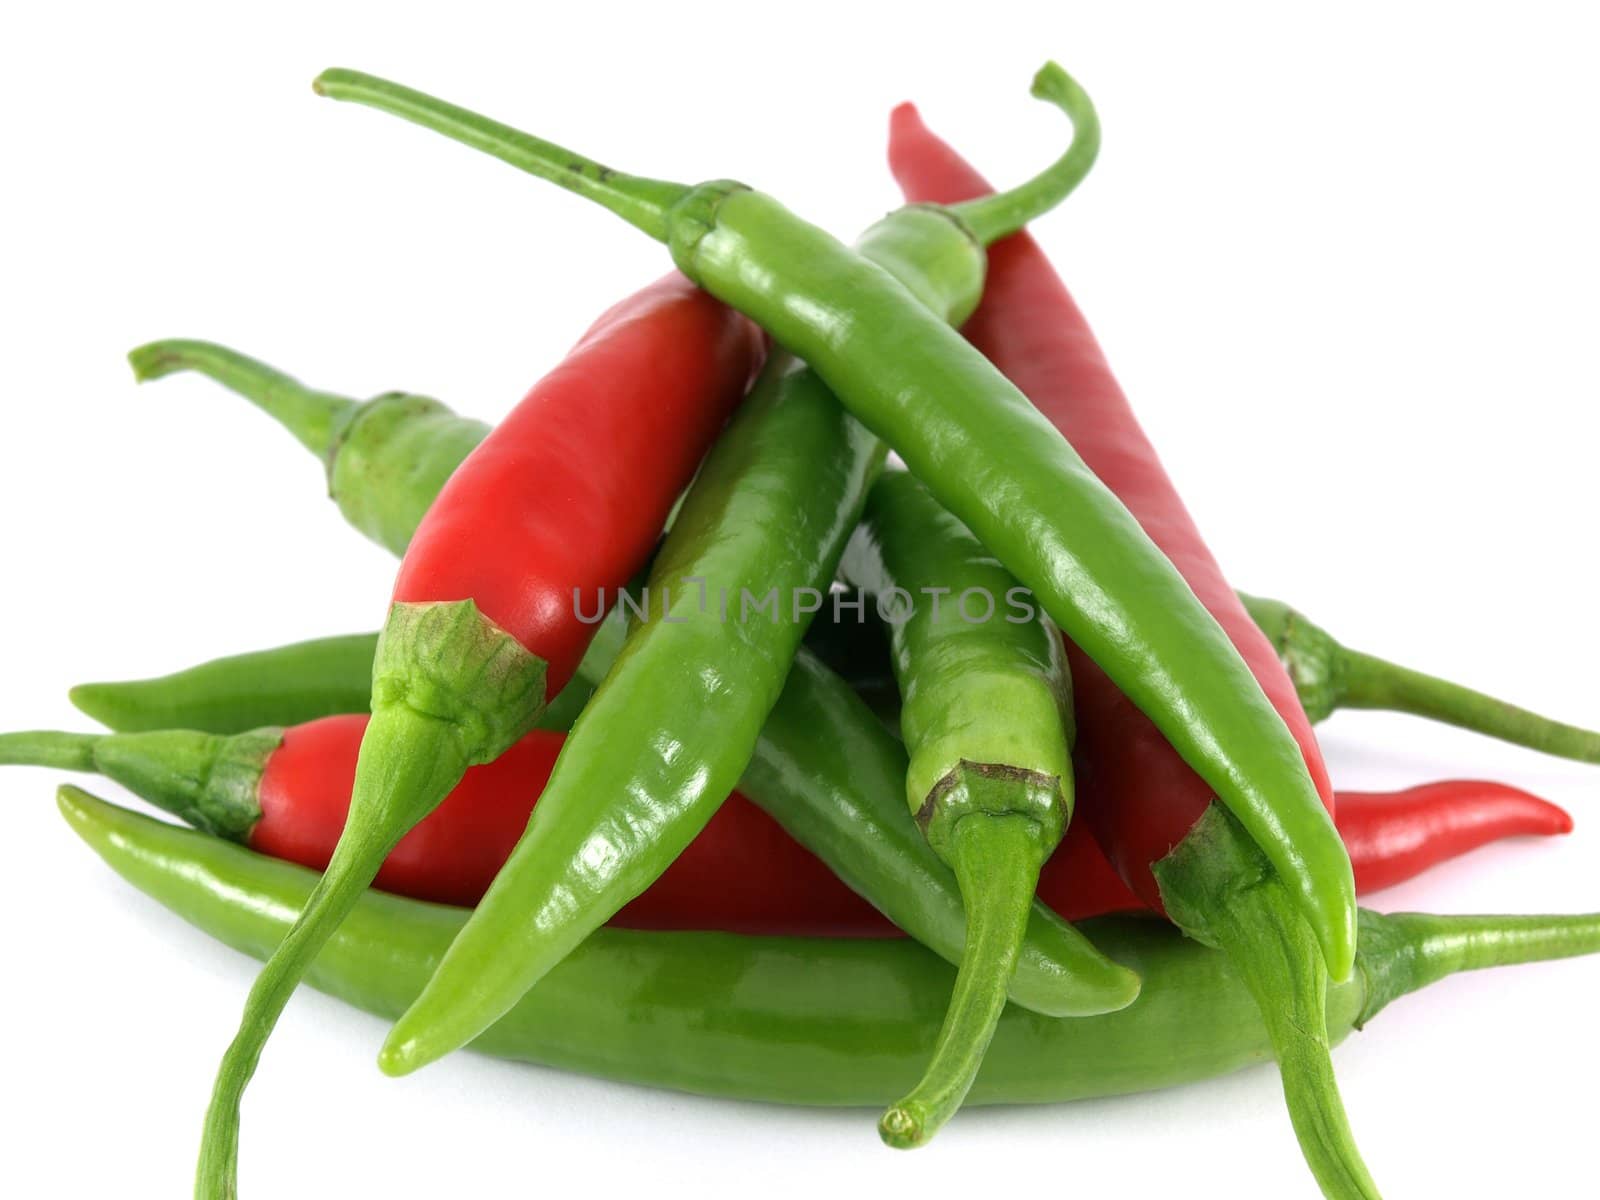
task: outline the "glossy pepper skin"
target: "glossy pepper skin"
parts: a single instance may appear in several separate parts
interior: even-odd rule
[[[185,371],[198,372],[245,396],[278,421],[325,465],[329,494],[349,522],[375,542],[401,554],[430,502],[463,459],[489,434],[489,425],[460,416],[435,399],[404,392],[388,392],[363,402],[312,389],[275,368],[226,347],[206,341],[171,339],[145,344],[129,354],[136,378],[142,382]]]
[[[1322,1011],[1327,975],[1342,976],[1345,963],[1307,916],[1302,867],[1272,853],[1272,841],[1240,818],[1240,810],[1140,697],[1097,650],[1064,624],[1073,679],[1081,786],[1097,800],[1083,810],[1102,848],[1128,884],[1152,907],[1160,907],[1191,936],[1223,950],[1257,998],[1272,1036],[1288,1107],[1306,1160],[1326,1195],[1335,1200],[1372,1200],[1378,1192],[1357,1149],[1334,1078]],[[1331,810],[1333,797],[1311,729],[1277,656],[1225,579],[1121,392],[1084,319],[1035,242],[1023,235],[994,248],[984,301],[964,330],[970,341],[1033,401],[1039,414],[1076,446],[1090,469],[1120,496],[1236,649],[1235,660],[1248,665],[1248,681],[1232,681],[1268,701],[1286,735],[1274,749],[1291,754]],[[908,105],[891,122],[890,164],[910,199],[948,201],[987,192],[983,179],[928,131]]]
[[[1466,687],[1346,647],[1287,603],[1241,593],[1241,600],[1272,643],[1292,679],[1311,720],[1320,721],[1341,708],[1389,710],[1418,715],[1552,755],[1588,763],[1600,763],[1600,732],[1556,721]]]
[[[1043,864],[1057,847],[1072,816],[1070,688],[1059,630],[1032,606],[1013,612],[1025,592],[974,536],[907,471],[892,467],[878,479],[841,566],[842,576],[875,597],[888,623],[895,674],[903,700],[899,726],[910,756],[906,787],[908,806],[934,850],[957,876],[967,916],[967,940],[945,1021],[923,1077],[880,1120],[880,1134],[892,1147],[909,1148],[924,1144],[953,1116],[973,1083],[1003,1008]],[[900,612],[884,611],[891,597],[900,603]]]
[[[436,130],[595,201],[668,245],[679,268],[714,295],[749,315],[808,364],[858,418],[892,447],[946,508],[965,523],[1034,594],[1064,631],[1130,698],[1231,810],[1280,875],[1338,978],[1350,970],[1356,928],[1351,868],[1324,804],[1329,795],[1227,634],[1148,535],[1061,434],[995,367],[920,304],[896,275],[789,213],[770,197],[728,181],[694,187],[625,176],[568,150],[391,83],[344,69],[325,72],[314,85],[323,95],[377,107]],[[1011,194],[947,208],[929,206],[924,212],[967,229],[986,245],[1029,220],[1032,197]],[[1037,75],[1034,91],[1054,99],[1082,94],[1053,64]]]
[[[1505,837],[1523,835],[1551,836],[1570,834],[1573,824],[1570,815],[1551,803],[1515,787],[1478,781],[1451,780],[1421,785],[1393,793],[1340,793],[1338,822],[1356,868],[1357,888],[1374,892],[1400,883],[1438,864]]]
[[[651,575],[658,608],[635,629],[616,666],[583,713],[524,839],[439,966],[434,979],[397,1023],[378,1058],[384,1071],[403,1075],[475,1038],[589,934],[653,880],[704,824],[751,757],[761,722],[777,698],[813,609],[820,604],[885,451],[882,443],[839,404],[826,385],[827,377],[782,354],[770,362],[750,401],[713,452],[687,498]],[[1093,110],[1081,92],[1061,75],[1049,93],[1074,120],[1074,142],[1055,164],[974,217],[988,233],[978,232],[963,217],[914,206],[889,215],[866,232],[856,253],[838,249],[835,260],[861,264],[864,285],[887,287],[921,314],[918,321],[943,330],[969,313],[981,290],[984,240],[1064,199],[1091,165],[1098,142]],[[1127,976],[1064,925],[1054,930],[1066,969],[1060,982],[1081,1007],[1103,1010],[1125,1004],[1133,993]],[[751,620],[744,596],[769,594],[784,611]],[[793,221],[786,228],[797,256],[822,234]],[[840,291],[806,292],[806,301],[833,305],[849,295],[849,280],[840,279]],[[733,597],[741,611],[729,617],[722,598]],[[623,178],[603,171],[605,189]],[[850,335],[841,314],[834,331]]]
[[[683,1091],[794,1104],[879,1106],[915,1080],[940,1023],[952,970],[916,943],[605,930],[596,934],[474,1044],[484,1053]],[[1209,1078],[1266,1060],[1270,1043],[1249,994],[1224,958],[1159,922],[1111,918],[1089,926],[1097,945],[1144,975],[1139,1001],[1118,1013],[1061,1021],[1007,1008],[969,1101],[976,1104],[1035,1103],[1136,1092]],[[127,812],[70,787],[61,789],[60,808],[75,832],[120,875],[181,918],[248,955],[276,943],[315,882],[313,874],[236,846]],[[1579,955],[1600,951],[1600,916],[1478,917],[1363,913],[1358,968],[1347,983],[1330,986],[1326,1007],[1332,1041],[1369,1022],[1391,1001],[1461,971]],[[368,892],[307,972],[312,985],[384,1018],[406,1008],[465,916],[461,911]]]
[[[493,761],[528,732],[577,667],[597,625],[580,619],[581,601],[603,589],[619,589],[646,560],[674,502],[742,393],[764,348],[749,323],[673,274],[612,308],[449,477],[406,549],[373,663],[372,716],[363,739],[347,824],[317,891],[252,988],[237,1035],[222,1059],[202,1137],[195,1192],[203,1200],[236,1195],[239,1105],[263,1046],[305,966],[402,837],[445,798],[471,766]]]

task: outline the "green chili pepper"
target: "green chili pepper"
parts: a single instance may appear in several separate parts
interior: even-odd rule
[[[241,733],[269,726],[286,727],[328,716],[370,711],[373,658],[379,634],[373,633],[328,637],[215,659],[166,675],[147,679],[77,685],[69,690],[69,699],[84,714],[118,733],[182,729],[221,734]],[[571,681],[549,704],[535,726],[544,729],[569,729],[615,657],[626,622],[615,609],[609,613]]]
[[[840,408],[819,374],[779,354],[709,458],[686,501],[649,583],[658,605],[634,630],[616,666],[576,725],[526,834],[412,1010],[400,1018],[379,1059],[391,1074],[412,1071],[474,1038],[595,928],[646,887],[701,828],[749,761],[761,723],[776,700],[812,611],[819,606],[885,451],[882,443]],[[985,244],[1059,202],[1087,172],[1098,146],[1097,124],[1087,98],[1063,73],[1045,75],[1042,90],[1074,120],[1074,141],[1065,155],[1034,180],[967,215],[916,206],[893,213],[864,234],[857,252],[826,248],[816,231],[791,221],[789,253],[804,255],[810,242],[840,265],[861,264],[863,287],[892,290],[898,304],[920,307],[918,320],[944,330],[968,316],[981,296]],[[1075,959],[1086,989],[1126,997],[1125,981],[1082,941]],[[745,597],[770,597],[776,608],[771,620],[752,619]],[[847,279],[813,299],[829,306],[852,294]],[[610,191],[614,177],[596,168],[595,186]],[[836,331],[847,335],[849,322],[841,311]],[[673,690],[670,708],[661,701],[668,680]]]
[[[759,938],[709,933],[650,933],[605,929],[592,936],[474,1044],[481,1052],[687,1092],[810,1105],[881,1105],[913,1083],[937,1034],[952,970],[917,944],[901,940]],[[1270,1043],[1250,993],[1223,957],[1154,920],[1102,918],[1083,924],[1103,950],[1145,976],[1140,1000],[1118,1013],[1063,1021],[1007,1008],[968,1103],[1035,1103],[1128,1093],[1192,1082],[1270,1060]],[[150,820],[65,786],[58,803],[75,832],[129,883],[206,933],[257,959],[270,953],[315,885],[315,874],[196,832]],[[1364,1025],[1395,999],[1463,971],[1600,952],[1600,916],[1446,916],[1362,913],[1357,972],[1327,994],[1328,1035],[1335,1041]],[[408,1006],[467,915],[462,911],[369,891],[307,972],[311,985],[386,1019]]]
[[[362,402],[311,389],[270,366],[211,342],[175,339],[155,342],[135,349],[128,355],[138,381],[149,381],[180,371],[195,370],[242,394],[280,422],[326,465],[329,492],[348,521],[372,540],[400,555],[430,502],[463,459],[489,432],[488,425],[461,417],[436,399],[394,391]]]
[[[378,634],[368,633],[323,638],[219,658],[168,675],[147,679],[77,685],[69,693],[70,702],[91,718],[118,732],[139,732],[181,728],[221,734],[239,733],[265,726],[289,726],[326,716],[369,711],[372,665]]]
[[[316,80],[319,93],[389,111],[478,148],[601,204],[668,246],[683,273],[769,330],[777,342],[805,360],[863,423],[888,442],[943,503],[1036,595],[1047,612],[1147,715],[1232,810],[1275,865],[1315,934],[1336,978],[1351,968],[1355,933],[1354,885],[1348,857],[1291,737],[1224,633],[1128,512],[1051,425],[986,359],[916,300],[896,273],[845,247],[759,192],[725,181],[694,187],[628,176],[554,145],[400,86],[355,72],[332,69]],[[920,208],[929,223],[943,222],[987,244],[1035,216],[1048,179],[1035,186],[954,206]],[[1051,63],[1035,77],[1034,92],[1062,104],[1083,103],[1076,85]]]
[[[373,655],[378,633],[326,637],[213,659],[163,676],[75,685],[68,698],[84,714],[116,733],[183,729],[222,734],[302,724],[325,716],[369,712]],[[827,619],[831,605],[823,605],[804,642],[877,712],[892,713],[898,729],[898,699],[883,636],[874,623]],[[625,615],[613,609],[571,682],[549,704],[537,728],[569,730],[615,658],[626,623]]]
[[[966,912],[967,941],[947,1015],[929,1065],[916,1088],[886,1112],[879,1129],[887,1143],[904,1149],[925,1143],[955,1112],[971,1086],[1002,1011],[1042,866],[1059,843],[1072,816],[1071,689],[1060,632],[1028,602],[1026,592],[959,521],[942,509],[923,485],[903,470],[889,470],[878,480],[841,566],[844,577],[875,597],[890,627],[894,668],[903,700],[900,728],[911,757],[905,790],[909,807],[933,849],[957,876]]]
[[[1311,721],[1320,721],[1340,708],[1371,709],[1404,712],[1450,724],[1559,757],[1600,764],[1600,733],[1547,718],[1471,689],[1347,648],[1288,604],[1239,593],[1253,620],[1266,632],[1287,669]]]

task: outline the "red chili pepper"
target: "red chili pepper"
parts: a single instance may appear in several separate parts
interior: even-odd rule
[[[176,730],[94,735],[37,732],[0,734],[0,762],[97,772],[123,784],[157,806],[263,853],[319,870],[326,868],[346,822],[360,744],[370,718],[358,714],[323,718],[288,728],[223,736]],[[640,929],[700,929],[759,935],[900,937],[900,931],[759,807],[735,792],[662,876],[615,917],[611,924]],[[471,768],[447,799],[398,843],[377,875],[376,886],[413,898],[464,906],[476,905],[521,835],[566,739],[561,731],[532,731],[493,763]],[[1340,793],[1338,827],[1351,855],[1358,887],[1363,893],[1400,883],[1443,861],[1507,837],[1567,834],[1573,820],[1558,806],[1515,788],[1479,780],[1428,784],[1392,793]],[[1074,824],[1040,875],[1038,897],[1069,921],[1145,908],[1109,864],[1085,824]]]
[[[546,664],[544,695],[551,699],[565,686],[594,633],[598,616],[650,555],[673,505],[759,365],[763,345],[758,331],[676,273],[664,278],[606,312],[570,353],[485,440],[450,478],[414,535],[401,563],[392,599],[399,605],[473,600],[482,615]]]
[[[1161,909],[1193,937],[1222,949],[1255,998],[1272,1037],[1291,1117],[1308,1164],[1328,1195],[1371,1197],[1378,1193],[1354,1143],[1332,1071],[1325,1020],[1327,979],[1348,973],[1349,962],[1327,963],[1309,927],[1294,909],[1292,890],[1244,829],[1152,724],[1088,657],[1068,643],[1079,732],[1079,784],[1098,801],[1080,809],[1119,874],[1148,906]],[[1334,799],[1313,733],[1286,670],[1215,562],[1117,384],[1080,310],[1032,238],[1020,233],[991,247],[985,297],[963,332],[1071,442],[1093,472],[1121,499],[1227,634],[1294,738],[1329,811]],[[891,124],[890,165],[910,200],[954,203],[990,191],[982,177],[925,127],[908,104],[895,111]]]
[[[1565,809],[1522,790],[1493,782],[1465,780],[1433,783],[1389,793],[1339,791],[1335,823],[1351,857],[1358,892],[1366,894],[1402,883],[1437,865],[1509,837],[1566,835],[1574,825]],[[1069,921],[1146,908],[1114,870],[1085,824],[1075,824],[1041,875],[1038,897]]]
[[[898,931],[760,809],[735,792],[667,871],[614,919],[613,924],[642,929],[718,929],[732,932],[862,936]],[[495,762],[472,768],[443,803],[400,841],[375,878],[378,887],[411,897],[466,906],[476,905],[522,834],[566,737],[563,733],[539,730],[528,734]],[[344,826],[366,715],[330,717],[291,728],[267,760],[256,795],[261,814],[246,838],[254,849],[319,870],[325,867]]]
[[[471,766],[496,760],[532,729],[546,703],[570,679],[612,596],[643,564],[677,499],[748,384],[763,353],[762,338],[751,324],[676,274],[664,278],[608,312],[455,471],[427,513],[407,549],[373,665],[372,715],[358,760],[349,820],[317,891],[252,987],[237,1034],[221,1063],[204,1128],[196,1192],[231,1196],[236,1190],[239,1105],[266,1039],[302,974],[404,835],[442,802]]]
[[[1520,834],[1545,836],[1570,834],[1573,826],[1571,815],[1537,796],[1509,786],[1471,781],[1449,781],[1423,785],[1395,793],[1339,793],[1339,827],[1352,858],[1358,890],[1373,891],[1394,886],[1445,860],[1459,856],[1504,837]]]

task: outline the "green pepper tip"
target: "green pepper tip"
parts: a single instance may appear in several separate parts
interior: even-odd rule
[[[87,825],[88,807],[83,801],[98,801],[90,794],[71,784],[63,784],[58,787],[56,795],[58,809],[66,820],[82,835]]]
[[[432,1057],[426,1057],[415,1037],[395,1035],[401,1032],[398,1024],[380,1049],[377,1059],[378,1067],[383,1074],[392,1078],[404,1077],[432,1061]]]
[[[95,710],[101,697],[102,684],[81,684],[71,686],[66,694],[70,704],[86,715],[98,720]]]
[[[1355,902],[1353,873],[1345,890],[1343,906],[1325,906],[1326,923],[1314,927],[1328,973],[1334,982],[1341,983],[1349,979],[1356,965],[1358,913]]]
[[[77,836],[103,856],[118,839],[118,833],[141,821],[171,831],[173,827],[110,803],[76,785],[65,783],[58,787],[56,795],[58,810]]]

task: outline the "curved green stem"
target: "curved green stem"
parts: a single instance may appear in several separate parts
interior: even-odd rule
[[[1032,82],[1032,95],[1058,106],[1073,123],[1073,139],[1066,152],[1044,171],[1027,182],[1009,190],[949,207],[985,246],[1017,231],[1061,202],[1086,177],[1100,151],[1101,131],[1097,113],[1088,95],[1066,71],[1052,61],[1041,68]]]
[[[196,340],[174,339],[149,343],[132,350],[128,356],[138,382],[147,382],[180,371],[197,371],[243,396],[273,417],[319,458],[327,460],[335,448],[338,433],[359,406],[354,400],[310,389],[292,377],[261,362],[216,343]]]
[[[376,710],[363,741],[361,765],[375,764],[378,770],[358,771],[348,821],[325,873],[286,936],[268,960],[249,993],[238,1030],[220,1064],[205,1122],[196,1179],[196,1200],[232,1200],[236,1196],[240,1101],[278,1018],[316,955],[360,900],[390,852],[411,827],[444,799],[471,763],[455,726],[398,704]]]
[[[514,167],[554,183],[598,203],[657,240],[666,241],[668,209],[692,190],[681,184],[622,174],[572,151],[405,86],[361,72],[336,68],[325,71],[312,84],[316,93],[337,100],[351,101],[396,115],[501,159]]]
[[[1327,1030],[1326,994],[1329,980],[1323,960],[1308,932],[1304,932],[1285,889],[1274,880],[1259,899],[1260,908],[1245,902],[1232,915],[1218,941],[1257,1002],[1278,1064],[1286,1104],[1298,1141],[1311,1171],[1330,1200],[1347,1197],[1377,1200],[1379,1193],[1358,1151],[1335,1079]],[[1281,922],[1261,919],[1269,911],[1282,917]]]
[[[1003,1011],[1024,938],[1041,865],[1039,823],[1019,814],[994,815],[973,811],[952,828],[948,851],[967,910],[966,940],[951,998],[930,1062],[913,1090],[886,1111],[879,1123],[880,1136],[890,1146],[907,1150],[924,1144],[957,1112],[976,1078]]]
[[[278,946],[251,988],[240,1025],[219,1067],[205,1119],[195,1189],[196,1200],[233,1200],[237,1195],[237,1159],[240,1103],[271,1031],[313,958],[366,892],[378,866],[400,839],[371,836],[360,840],[341,840],[329,867],[309,897],[299,919]]]
[[[1566,759],[1600,764],[1600,732],[1554,720],[1472,689],[1356,651],[1343,650],[1343,705],[1349,708],[1397,711],[1424,717]]]
[[[1279,1067],[1286,1104],[1306,1161],[1328,1200],[1377,1200],[1378,1192],[1355,1143],[1333,1071],[1327,1024],[1328,970],[1316,940],[1291,893],[1235,817],[1219,804],[1213,804],[1176,849],[1153,867],[1169,915],[1187,934],[1222,951],[1247,987],[1260,1012]]]

